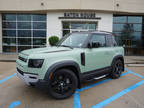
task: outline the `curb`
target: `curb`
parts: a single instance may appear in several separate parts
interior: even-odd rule
[[[16,62],[16,60],[0,60],[0,62]]]

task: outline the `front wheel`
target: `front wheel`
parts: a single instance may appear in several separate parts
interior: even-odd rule
[[[111,75],[110,73],[111,78],[116,79],[120,77],[123,70],[123,62],[119,59],[115,61],[112,66],[112,70]]]
[[[66,69],[62,69],[58,70],[55,72],[53,74],[49,84],[48,90],[50,95],[55,98],[58,99],[62,99],[70,97],[75,91],[77,87],[78,84],[76,75],[75,75],[73,71]]]

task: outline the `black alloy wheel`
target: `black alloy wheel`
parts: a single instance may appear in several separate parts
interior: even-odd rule
[[[114,79],[116,79],[120,77],[123,70],[123,62],[119,59],[117,60],[113,63],[112,68],[111,77]]]
[[[52,77],[49,84],[49,91],[50,95],[57,99],[62,99],[70,97],[75,91],[77,87],[78,83],[77,80],[77,76],[75,75],[73,71],[66,69],[60,69],[62,70],[57,70],[57,71],[53,73]]]

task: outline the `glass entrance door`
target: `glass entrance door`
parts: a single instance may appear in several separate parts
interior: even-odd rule
[[[97,30],[97,22],[70,22],[64,21],[63,24],[63,36],[69,33],[78,32],[84,31]]]

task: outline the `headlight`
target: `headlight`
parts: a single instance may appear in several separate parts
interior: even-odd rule
[[[41,68],[44,61],[44,59],[29,59],[28,67],[37,68]]]

